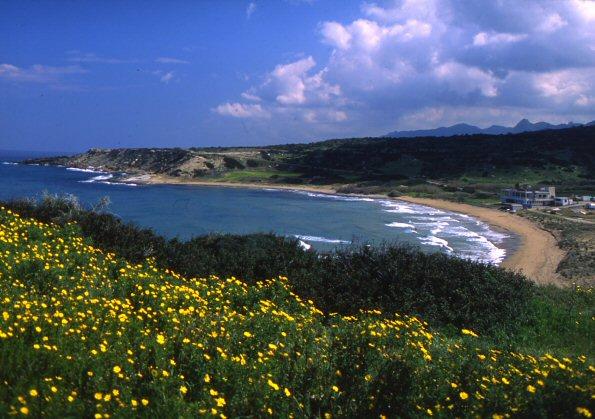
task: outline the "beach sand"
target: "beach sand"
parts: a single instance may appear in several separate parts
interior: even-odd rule
[[[521,242],[519,247],[512,254],[508,254],[500,266],[523,274],[538,284],[564,286],[568,284],[556,271],[559,264],[565,256],[565,252],[558,247],[555,237],[551,234],[525,218],[512,214],[492,209],[437,199],[408,197],[390,198],[384,195],[366,195],[366,197],[386,199],[395,199],[468,215],[475,217],[499,229],[511,232],[519,236]],[[127,178],[126,181],[131,182],[149,184],[176,184],[260,189],[267,188],[286,190],[301,190],[322,193],[337,194],[336,189],[332,186],[321,186],[285,185],[258,183],[225,182],[190,180],[158,175],[141,175]]]

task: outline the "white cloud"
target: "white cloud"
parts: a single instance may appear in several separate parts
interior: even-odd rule
[[[483,46],[493,44],[497,44],[510,43],[517,42],[526,38],[528,36],[525,34],[497,33],[493,33],[479,32],[474,36],[473,41],[473,46]]]
[[[595,21],[595,2],[591,0],[571,0],[571,3],[577,13],[585,20],[589,22]]]
[[[252,15],[256,10],[257,6],[255,2],[250,2],[247,7],[246,10],[246,15],[247,19],[250,19]]]
[[[61,76],[87,73],[86,70],[77,65],[58,67],[41,65],[37,64],[33,65],[28,68],[23,68],[7,63],[0,64],[0,79],[17,82],[28,82],[45,83],[56,82]]]
[[[579,106],[588,106],[594,103],[595,101],[593,98],[581,94],[577,99],[576,98],[575,104]]]
[[[560,100],[577,100],[584,103],[584,98],[587,93],[595,90],[594,82],[595,78],[591,72],[586,72],[583,70],[564,70],[562,71],[551,72],[536,75],[533,79],[535,87],[540,94],[546,97],[551,97]]]
[[[213,110],[220,115],[236,117],[237,118],[267,118],[270,116],[268,112],[262,108],[260,104],[252,104],[228,103],[230,102],[219,105]]]
[[[552,13],[546,17],[538,27],[539,30],[545,32],[549,33],[554,32],[562,28],[569,23],[564,19],[557,13]]]
[[[435,73],[438,79],[444,81],[454,90],[465,95],[474,91],[479,90],[481,94],[487,97],[493,97],[498,95],[498,91],[497,86],[498,80],[486,72],[474,67],[466,66],[462,64],[450,61],[440,65],[435,69]]]
[[[155,60],[155,62],[165,64],[189,64],[189,61],[184,60],[170,57],[160,57]]]
[[[311,75],[310,72],[316,65],[315,60],[310,56],[304,58],[291,63],[277,65],[273,71],[268,74],[264,83],[257,90],[262,92],[261,97],[268,97],[273,98],[280,105],[301,105],[309,103],[329,102],[332,98],[341,95],[340,86],[328,84],[324,79],[325,69]]]
[[[407,42],[420,37],[426,37],[430,35],[432,27],[429,23],[420,21],[415,19],[409,19],[402,24],[383,25],[371,20],[365,19],[358,19],[349,25],[345,26],[335,22],[327,22],[323,23],[321,31],[324,42],[332,46],[341,50],[346,50],[353,46],[362,50],[373,50],[379,48],[383,43],[390,42]]]
[[[282,65],[278,65],[271,74],[269,81],[275,84],[279,93],[276,97],[277,101],[282,104],[297,104],[305,102],[305,96],[306,84],[304,78],[305,74],[316,64],[314,60],[311,56],[304,59],[288,64]]]
[[[347,29],[340,24],[336,22],[324,22],[322,26],[321,31],[324,41],[333,47],[341,49],[345,49],[349,48],[352,36]]]
[[[244,99],[252,101],[260,102],[262,99],[258,96],[248,91],[247,92],[243,92],[241,95]]]
[[[166,84],[167,84],[174,79],[174,72],[172,71],[168,71],[170,72],[167,72],[161,76],[160,81]]]

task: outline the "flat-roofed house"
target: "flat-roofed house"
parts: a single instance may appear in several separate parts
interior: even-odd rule
[[[567,197],[556,197],[555,200],[555,205],[558,206],[564,206],[573,204],[573,200],[571,198]]]
[[[543,206],[550,206],[555,204],[555,187],[549,187],[543,187],[539,189],[534,189],[530,187],[520,188],[508,188],[503,190],[501,194],[501,203],[515,203],[523,205],[524,207]]]

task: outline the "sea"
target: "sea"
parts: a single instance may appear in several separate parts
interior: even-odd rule
[[[126,184],[116,181],[117,177],[97,170],[22,164],[21,160],[44,155],[40,153],[0,152],[0,201],[21,198],[40,198],[45,194],[73,194],[85,205],[94,205],[107,196],[110,202],[107,211],[125,221],[149,228],[169,238],[189,239],[196,236],[212,233],[225,233],[242,234],[260,232],[269,232],[297,239],[303,247],[326,251],[340,247],[358,245],[374,245],[397,242],[415,246],[426,252],[440,252],[497,265],[519,245],[519,238],[511,233],[498,231],[486,223],[469,216],[396,200],[326,194],[294,190],[232,188],[215,186]]]

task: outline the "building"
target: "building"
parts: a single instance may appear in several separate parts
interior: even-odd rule
[[[555,205],[558,206],[565,206],[570,205],[574,203],[573,200],[567,197],[555,197]]]
[[[535,190],[531,187],[519,188],[512,188],[504,189],[501,194],[501,201],[503,204],[510,203],[522,204],[524,207],[543,206],[550,206],[555,204],[555,187],[545,187]]]

